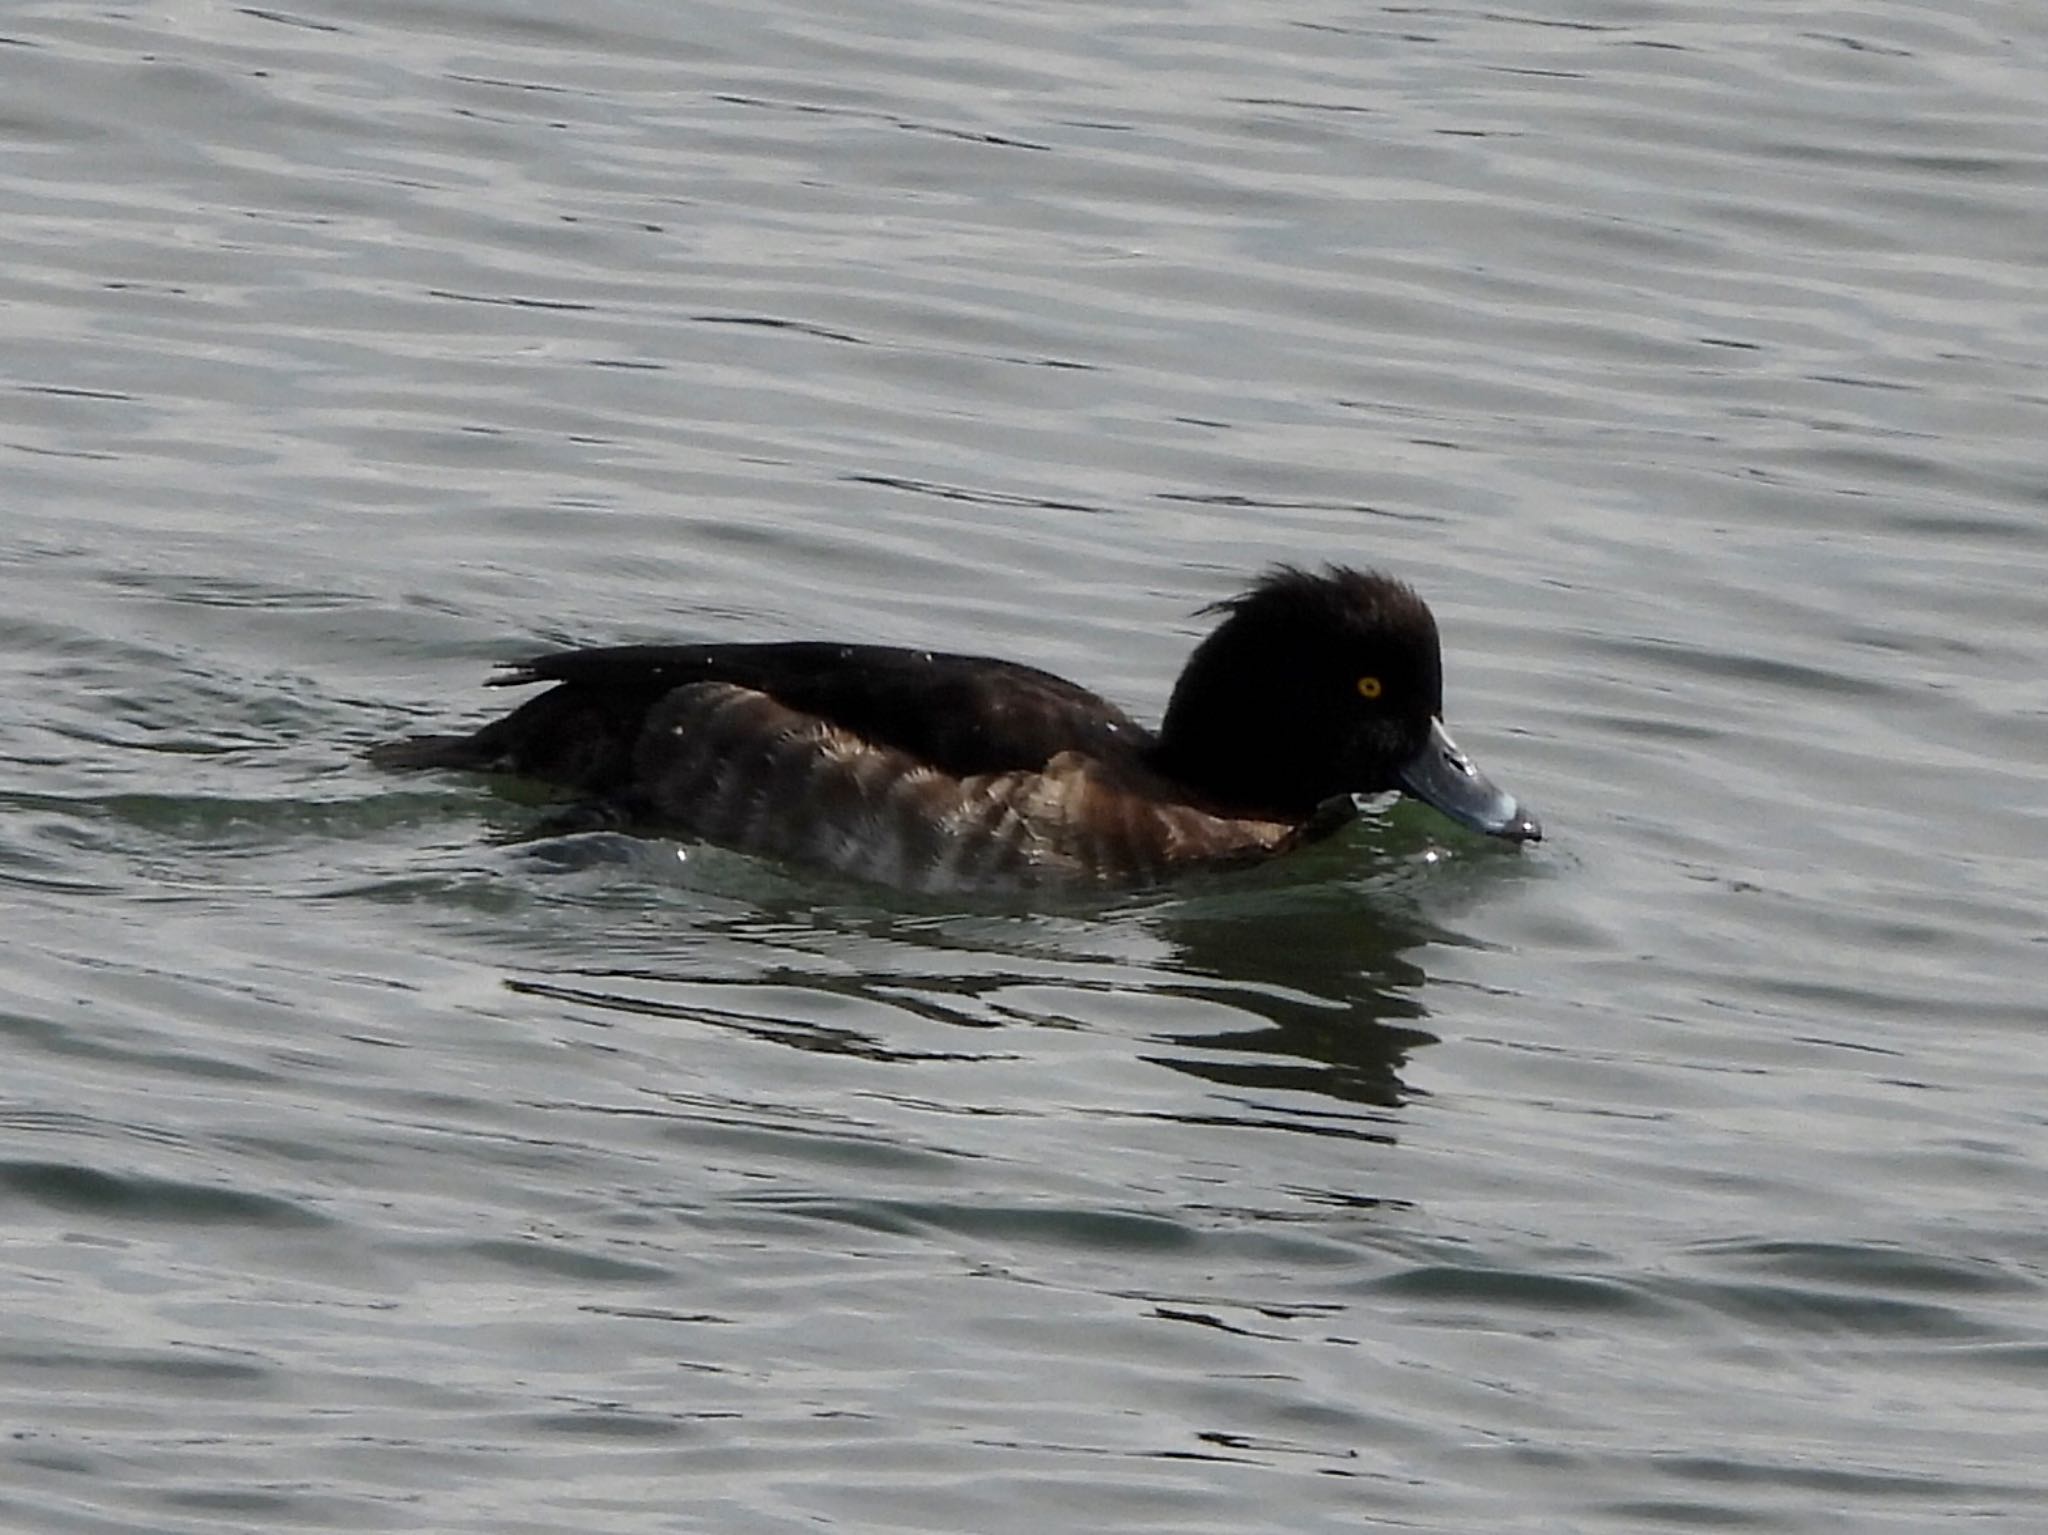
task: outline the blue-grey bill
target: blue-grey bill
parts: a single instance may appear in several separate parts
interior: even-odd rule
[[[1541,824],[1517,803],[1516,799],[1492,783],[1453,741],[1440,721],[1432,721],[1430,737],[1422,750],[1400,771],[1402,789],[1459,823],[1480,832],[1517,842],[1541,840]]]

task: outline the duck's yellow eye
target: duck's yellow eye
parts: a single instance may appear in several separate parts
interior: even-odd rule
[[[1357,678],[1356,687],[1360,696],[1369,700],[1377,699],[1381,696],[1383,689],[1381,678],[1368,675]]]

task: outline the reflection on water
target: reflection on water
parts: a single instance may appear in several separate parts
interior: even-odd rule
[[[1424,972],[1409,956],[1432,936],[1421,922],[1391,903],[1363,900],[1346,910],[1328,909],[1311,922],[1299,914],[1165,913],[1159,923],[1189,981],[1161,986],[1167,994],[1210,1001],[1248,1015],[1243,1027],[1165,1035],[1160,1042],[1190,1052],[1148,1056],[1221,1086],[1314,1094],[1384,1108],[1398,1107],[1408,1093],[1397,1072],[1412,1049],[1435,1042],[1434,1035],[1417,1026],[1428,1014],[1422,998]],[[1328,1128],[1298,1114],[1286,1122],[1297,1128]]]
[[[1458,940],[1424,915],[1416,891],[1449,871],[1411,847],[1376,860],[1355,846],[1283,870],[1211,879],[1193,896],[1167,892],[1079,913],[888,911],[866,906],[808,907],[782,871],[754,866],[773,894],[746,915],[721,922],[673,915],[694,933],[690,960],[665,963],[637,943],[634,963],[600,967],[581,962],[506,979],[517,995],[547,998],[600,1020],[607,1013],[699,1024],[796,1049],[905,1064],[992,1058],[1005,1050],[1000,1041],[942,1051],[905,1045],[903,1025],[910,1019],[978,1032],[1065,1022],[1130,1034],[1130,1017],[1119,1000],[1183,1003],[1130,1041],[1135,1056],[1227,1089],[1228,1108],[1190,1103],[1188,1122],[1257,1122],[1308,1132],[1390,1136],[1391,1119],[1337,1116],[1301,1101],[1304,1096],[1391,1111],[1409,1096],[1398,1072],[1411,1052],[1436,1040],[1426,1028],[1425,971],[1416,954],[1431,944]],[[658,864],[660,844],[605,837],[538,845],[529,854],[555,867],[601,868],[608,859]],[[724,943],[719,965],[746,969],[742,978],[703,974],[705,940]],[[1378,873],[1315,880],[1363,862]],[[741,861],[714,853],[724,869]]]

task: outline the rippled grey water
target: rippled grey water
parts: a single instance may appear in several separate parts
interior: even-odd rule
[[[2048,27],[2019,5],[1452,7],[958,4],[72,4],[27,0],[0,13],[0,614],[8,706],[0,716],[0,1210],[0,1523],[13,1530],[1905,1530],[2041,1520],[2048,1379],[2048,1072],[2043,1066],[2048,439]],[[1051,911],[914,903],[701,849],[598,839],[519,852],[492,844],[531,810],[470,783],[381,777],[358,759],[370,740],[483,708],[487,664],[555,640],[821,635],[988,650],[1067,671],[1154,715],[1209,601],[1270,559],[1387,564],[1426,590],[1448,635],[1452,724],[1485,765],[1543,812],[1553,840],[1522,854],[1456,837],[1408,806],[1270,873]]]

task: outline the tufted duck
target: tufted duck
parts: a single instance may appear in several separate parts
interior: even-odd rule
[[[1439,640],[1431,610],[1409,586],[1383,574],[1333,567],[1319,573],[1279,566],[1210,610],[1223,618],[1187,661],[1156,733],[1092,692],[1041,670],[1002,660],[886,647],[805,642],[635,646],[562,650],[507,666],[489,685],[556,685],[468,735],[414,737],[373,748],[371,760],[389,767],[464,769],[520,775],[575,790],[582,802],[543,830],[619,827],[673,832],[900,886],[928,890],[1066,883],[1141,884],[1194,868],[1254,862],[1328,834],[1354,815],[1357,795],[1400,789],[1473,829],[1515,842],[1540,839],[1538,822],[1479,772],[1443,728]]]

